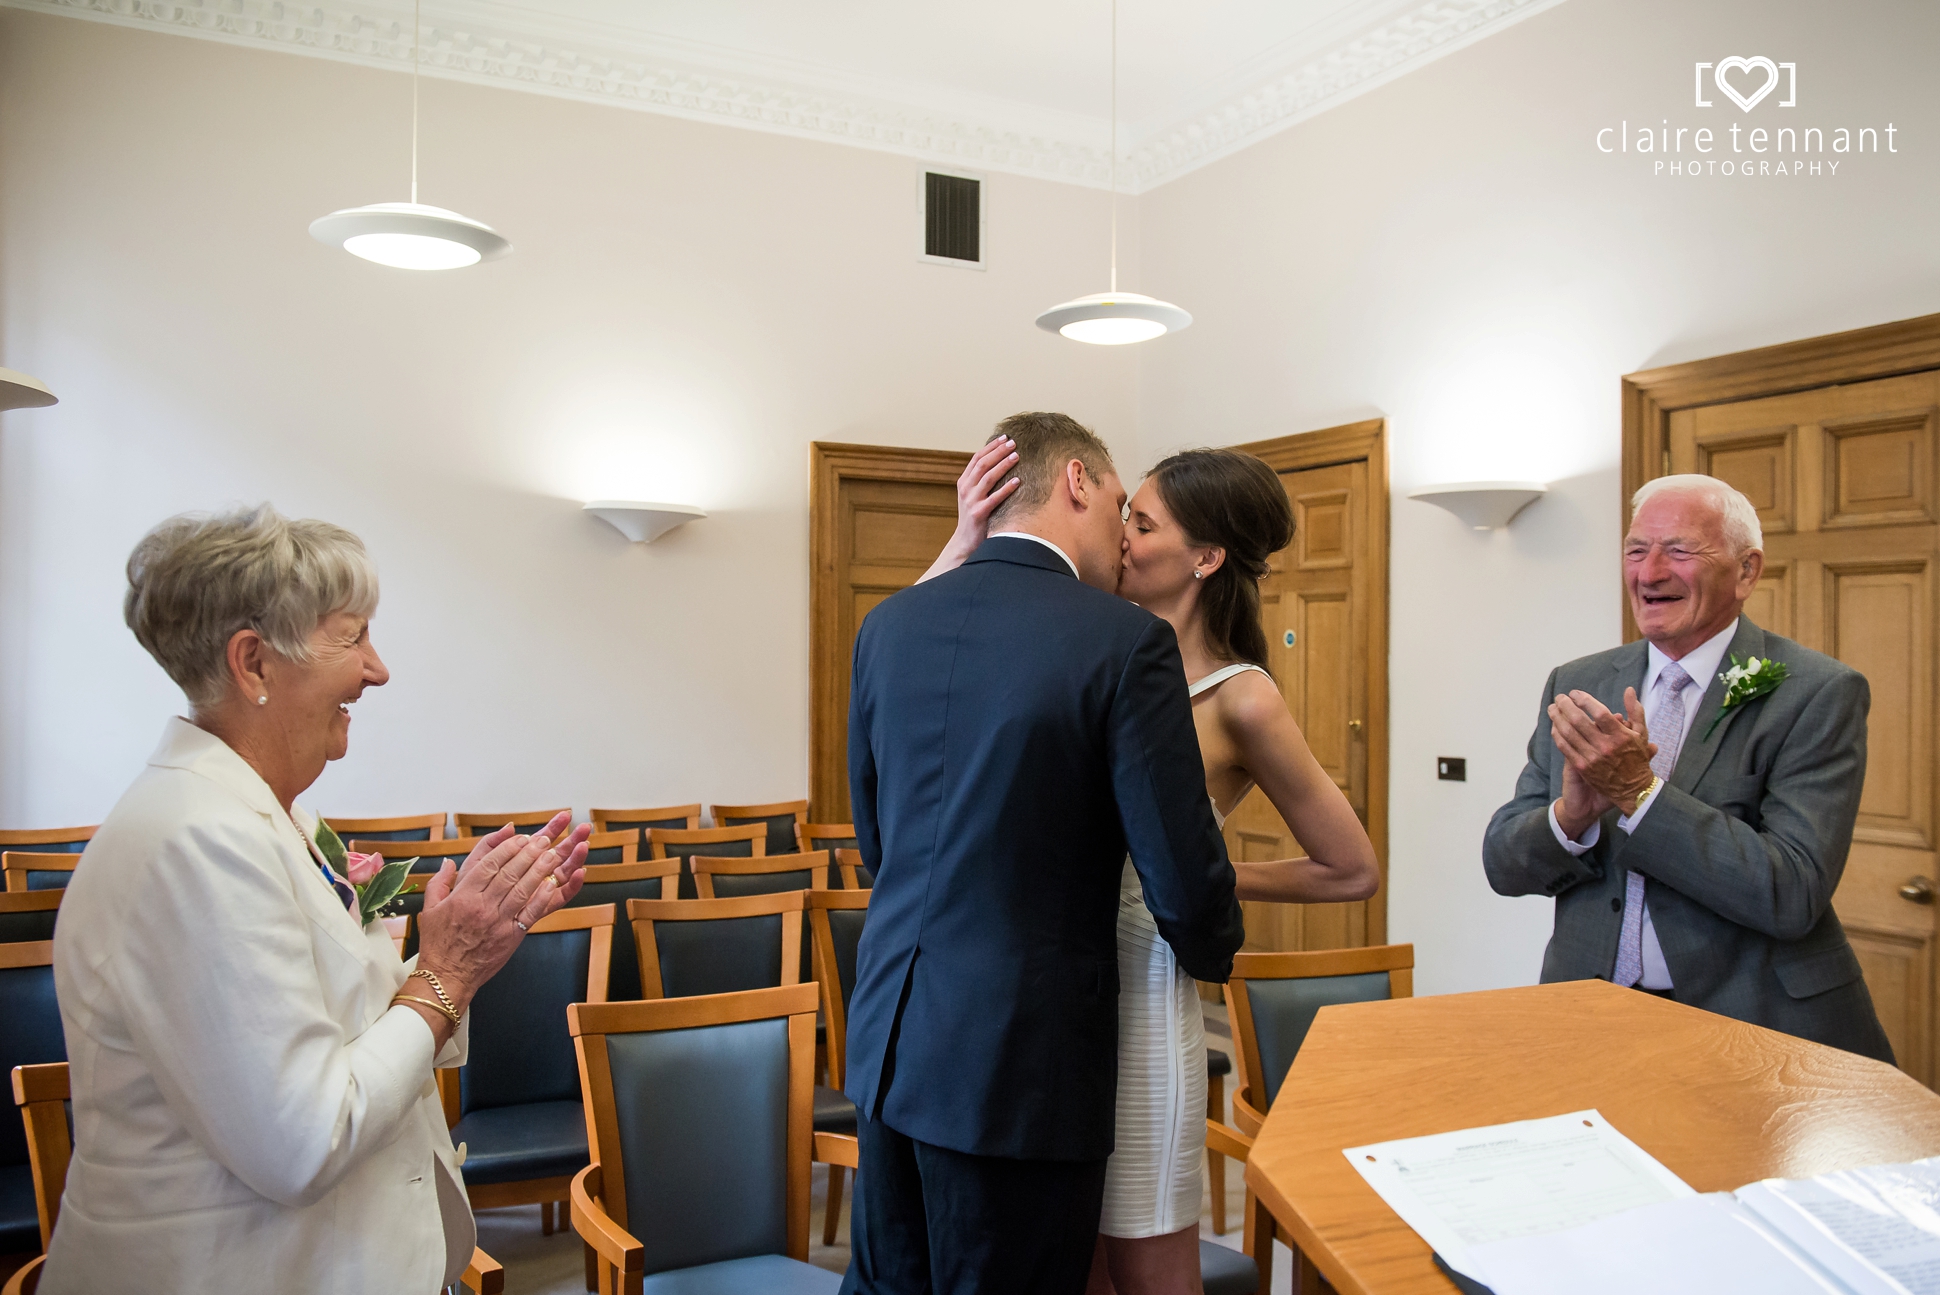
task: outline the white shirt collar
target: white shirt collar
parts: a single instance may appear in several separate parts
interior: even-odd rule
[[[1050,549],[1059,556],[1070,569],[1074,577],[1078,576],[1078,571],[1072,559],[1060,546],[1041,536],[1022,531],[1010,531],[993,534],[990,538],[1009,537],[1027,539],[1038,543]]]
[[[1720,666],[1739,624],[1739,618],[1735,619],[1716,635],[1680,658],[1678,662],[1701,692],[1709,687],[1710,682],[1719,672]],[[1653,643],[1648,646],[1648,663],[1641,696],[1647,696],[1670,659]]]

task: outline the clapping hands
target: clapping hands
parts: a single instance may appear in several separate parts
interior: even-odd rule
[[[1654,775],[1649,764],[1658,749],[1649,739],[1648,725],[1635,688],[1628,688],[1624,698],[1625,715],[1619,716],[1582,689],[1558,695],[1548,709],[1552,739],[1565,760],[1562,796],[1553,805],[1559,826],[1572,841],[1613,806],[1633,813],[1638,798],[1651,786]]]

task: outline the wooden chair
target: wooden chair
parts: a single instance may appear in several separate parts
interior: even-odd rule
[[[656,859],[674,857],[687,861],[697,854],[742,858],[766,856],[768,831],[764,825],[752,825],[703,829],[647,829],[649,856]],[[682,875],[679,898],[699,898],[692,875]]]
[[[453,813],[452,818],[459,839],[488,834],[511,822],[517,832],[527,834],[536,833],[559,814],[570,812],[567,807],[554,809],[533,811],[494,813]]]
[[[1249,1140],[1257,1137],[1267,1113],[1321,1006],[1412,997],[1413,945],[1403,944],[1363,948],[1283,953],[1238,953],[1224,994],[1237,1051],[1237,1082],[1232,1101],[1235,1132]],[[1310,1262],[1262,1210],[1249,1189],[1245,1205],[1245,1250],[1260,1261],[1263,1285],[1271,1263],[1271,1241],[1277,1233],[1296,1254],[1296,1290],[1307,1290],[1320,1278]],[[1269,1229],[1263,1239],[1256,1234],[1261,1226]]]
[[[800,851],[856,849],[859,845],[853,823],[835,824],[805,824],[798,824],[796,849]]]
[[[768,829],[766,854],[788,853],[801,848],[798,843],[800,827],[806,823],[808,801],[804,800],[748,805],[713,805],[709,809],[715,827],[742,826],[760,823]]]
[[[535,923],[505,966],[479,989],[471,1002],[469,1058],[462,1069],[437,1071],[452,1139],[468,1146],[462,1173],[473,1209],[539,1204],[544,1235],[554,1230],[554,1203],[567,1200],[571,1177],[589,1162],[576,1058],[564,1021],[568,1004],[605,1001],[615,913],[613,904],[560,909]]]
[[[623,915],[631,899],[673,899],[677,891],[681,860],[674,858],[606,865],[588,864],[581,889],[568,904],[575,907],[611,904]],[[605,1002],[639,1000],[642,996],[638,954],[630,919],[622,917],[615,927]]]
[[[640,837],[638,831],[628,830],[603,831],[597,829],[588,836],[586,862],[590,866],[606,866],[639,862]]]
[[[734,898],[750,895],[779,893],[791,890],[827,890],[829,877],[829,857],[826,851],[739,858],[696,854],[688,862],[701,899]]]
[[[695,830],[700,827],[702,806],[699,802],[685,805],[623,809],[590,809],[589,816],[596,832],[631,830],[639,832],[655,828]]]
[[[13,830],[0,831],[0,851],[21,850],[38,853],[81,853],[98,829],[98,824],[71,828]]]
[[[873,884],[873,875],[863,863],[859,849],[841,849],[835,852],[839,875],[845,889],[871,889]]]
[[[856,956],[871,894],[851,888],[843,891],[811,890],[806,898],[814,958],[814,974],[820,989],[825,1029],[825,1046],[828,1090],[841,1096],[846,1080],[846,1013],[855,982]],[[834,1245],[840,1217],[843,1177],[841,1165],[830,1165],[822,1244]],[[826,1132],[854,1132],[854,1106],[849,1103],[847,1129],[831,1126]]]
[[[72,1150],[65,1106],[71,1095],[68,1064],[62,1063],[16,1066],[11,1071],[12,1094],[21,1112],[32,1169],[34,1194],[43,1252],[51,1239],[58,1215]],[[477,1248],[461,1280],[464,1288],[480,1295],[501,1295],[504,1289],[503,1267]],[[45,1254],[20,1269],[4,1286],[4,1295],[35,1295]]]
[[[627,913],[633,924],[644,1000],[728,993],[800,983],[801,914],[805,911],[805,891],[710,900],[628,900]]]
[[[811,1096],[817,990],[800,985],[741,993],[640,1003],[573,1006],[567,1010],[578,1053],[594,1159],[572,1183],[572,1220],[581,1237],[598,1252],[600,1292],[640,1292],[645,1277],[705,1266],[719,1289],[835,1293],[842,1277],[808,1265],[810,1168],[813,1161],[856,1167],[855,1139],[811,1130]],[[698,1273],[684,1290],[706,1287]]]
[[[64,888],[0,893],[0,943],[52,941],[59,906],[65,895]]]
[[[6,892],[13,893],[65,888],[82,858],[80,853],[8,851],[0,854],[0,871],[4,872]]]
[[[438,841],[444,839],[446,815],[441,812],[433,814],[378,818],[345,818],[330,816],[325,820],[343,841],[356,838],[368,841]]]
[[[17,1066],[43,1066],[66,1061],[64,1033],[54,986],[52,940],[0,944],[0,1070],[10,1072]],[[0,1254],[31,1253],[42,1248],[51,1232],[51,1220],[37,1215],[33,1185],[35,1174],[25,1129],[10,1118],[0,1122]]]

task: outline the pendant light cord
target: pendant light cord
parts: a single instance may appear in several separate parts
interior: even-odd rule
[[[1117,292],[1117,0],[1112,0],[1112,291]],[[410,184],[418,184],[414,177]]]
[[[414,0],[414,21],[412,46],[413,78],[412,87],[413,99],[412,147],[411,156],[411,204],[416,205],[418,201],[419,102],[419,79],[421,12],[421,0]]]

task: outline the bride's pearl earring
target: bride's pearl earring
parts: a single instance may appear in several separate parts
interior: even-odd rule
[[[266,695],[261,695],[258,699],[259,706],[267,704],[268,699]]]
[[[1197,580],[1203,579],[1204,572],[1195,570],[1193,574],[1194,579]]]

